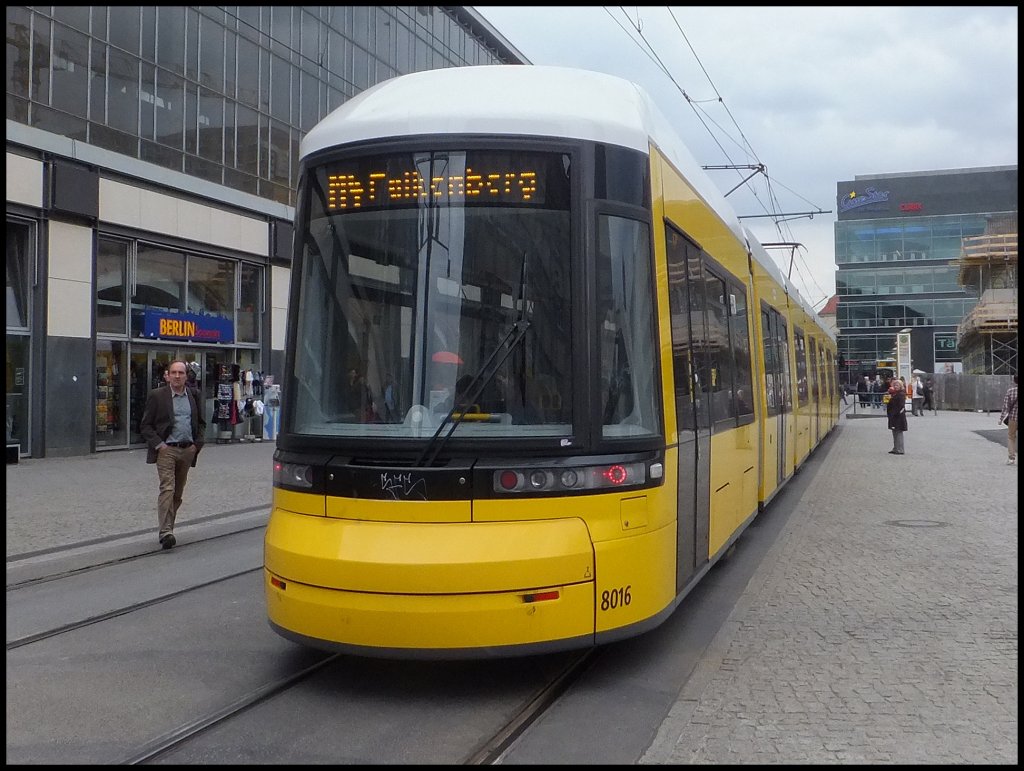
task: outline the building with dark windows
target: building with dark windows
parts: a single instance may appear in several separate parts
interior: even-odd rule
[[[256,6],[7,6],[6,133],[7,244],[6,429],[8,457],[80,454],[139,445],[138,422],[148,389],[160,384],[169,361],[184,358],[196,375],[209,422],[208,442],[259,437],[264,426],[259,411],[283,365],[299,141],[314,124],[354,95],[387,78],[415,71],[480,64],[525,64],[528,60],[471,8],[451,6],[260,7]]]
[[[838,344],[841,382],[855,382],[860,375],[872,375],[879,362],[895,358],[897,333],[908,328],[911,338],[911,366],[927,373],[968,372],[1006,375],[1010,357],[1005,347],[995,344],[1003,363],[996,365],[992,355],[981,367],[968,336],[960,328],[982,302],[1000,302],[1001,332],[1009,339],[1009,309],[1004,292],[985,294],[992,288],[1004,289],[1013,282],[1012,347],[1016,351],[1016,245],[1018,178],[1016,165],[894,174],[860,175],[837,184],[838,206],[835,233]],[[1012,270],[1007,266],[995,275],[979,266],[995,263],[995,249],[1009,259],[1007,233],[1012,233]],[[968,261],[977,271],[964,266],[965,255],[976,255],[985,249],[985,256]],[[986,338],[991,352],[995,337]]]

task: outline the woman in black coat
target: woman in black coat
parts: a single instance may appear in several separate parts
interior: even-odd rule
[[[888,426],[893,436],[893,449],[888,452],[891,454],[904,454],[904,441],[903,434],[908,428],[906,413],[906,396],[903,383],[897,378],[893,378],[889,390],[890,397],[887,406]]]

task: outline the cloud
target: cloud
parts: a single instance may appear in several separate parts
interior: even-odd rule
[[[617,7],[476,7],[534,63],[587,67],[640,82],[674,123],[698,162],[707,165],[765,163],[781,211],[833,210],[833,214],[793,220],[777,229],[769,220],[744,220],[761,240],[800,240],[808,250],[793,263],[803,276],[796,286],[814,304],[834,292],[834,235],[836,183],[860,175],[1017,164],[1018,8],[1010,7],[695,7],[626,7],[630,23]],[[727,198],[740,215],[762,214],[770,193],[762,177],[753,180],[757,198],[744,189]],[[639,17],[643,34],[677,82],[679,89],[659,69],[627,33]],[[725,193],[750,172],[711,171],[709,175]],[[789,253],[776,257],[788,271]],[[679,87],[694,101],[688,104]]]

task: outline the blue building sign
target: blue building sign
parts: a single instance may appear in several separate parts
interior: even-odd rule
[[[188,313],[177,313],[147,309],[143,311],[143,337],[176,340],[186,340],[192,342],[217,343],[229,343],[234,341],[233,321],[219,316]]]
[[[873,187],[867,187],[863,193],[858,196],[854,190],[839,200],[839,208],[840,212],[846,212],[853,209],[874,204],[886,203],[889,201],[890,191],[880,191]]]

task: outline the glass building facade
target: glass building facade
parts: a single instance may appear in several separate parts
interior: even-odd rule
[[[957,345],[957,327],[979,302],[976,288],[961,284],[959,264],[965,240],[990,233],[994,223],[1017,217],[1017,167],[1009,166],[900,174],[865,175],[837,183],[838,214],[835,229],[838,346],[841,382],[855,383],[861,375],[873,375],[879,361],[894,359],[897,331],[910,329],[912,367],[928,372],[962,372],[962,357]]]
[[[282,366],[299,142],[312,126],[348,99],[376,83],[399,74],[450,66],[529,63],[472,8],[447,6],[128,6],[7,6],[7,444],[21,456],[68,455],[139,445],[138,419],[147,390],[161,382],[163,370],[174,357],[193,363],[211,427],[207,440],[259,436],[259,421],[219,423],[211,418],[228,372],[237,382],[250,372],[259,384]]]

